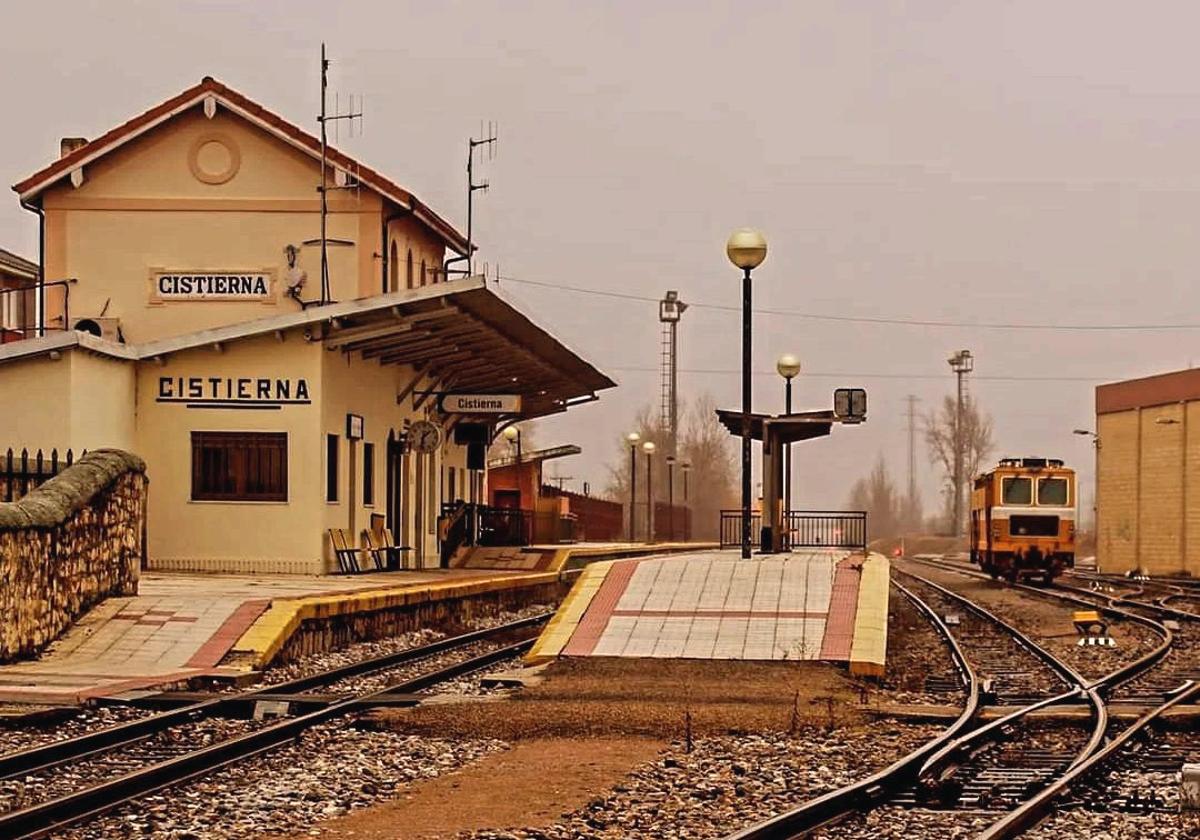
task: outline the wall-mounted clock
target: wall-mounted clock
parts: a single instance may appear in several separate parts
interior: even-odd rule
[[[413,449],[419,452],[429,453],[438,449],[442,444],[444,437],[444,430],[439,424],[426,420],[418,420],[411,425],[408,433]]]

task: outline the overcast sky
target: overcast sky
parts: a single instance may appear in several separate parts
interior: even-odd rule
[[[108,2],[93,4],[16,4],[4,13],[14,37],[6,38],[0,169],[10,185],[55,158],[61,135],[94,136],[210,74],[313,131],[318,99],[318,51],[324,38],[334,59],[332,89],[366,97],[365,135],[340,145],[407,186],[450,219],[465,226],[464,146],[482,119],[500,123],[498,157],[482,169],[493,189],[476,204],[481,257],[508,277],[501,290],[622,385],[595,404],[543,424],[538,443],[578,442],[586,453],[559,467],[600,487],[617,438],[639,405],[658,399],[658,327],[654,303],[548,288],[537,283],[656,298],[671,287],[692,303],[739,305],[738,276],[722,252],[729,229],[752,224],[768,235],[771,253],[755,277],[756,305],[810,315],[987,324],[1200,325],[1189,294],[1200,259],[1194,224],[1200,209],[1200,53],[1194,48],[1200,10],[1194,3],[974,2],[607,3]],[[779,409],[783,397],[773,360],[787,350],[803,358],[799,406],[826,408],[837,385],[863,385],[870,393],[870,421],[799,448],[800,505],[839,507],[853,481],[882,451],[902,483],[906,464],[905,399],[911,392],[926,410],[954,387],[946,356],[965,346],[978,358],[971,391],[994,417],[1000,453],[1061,456],[1091,474],[1091,447],[1070,430],[1091,425],[1095,383],[1185,367],[1196,358],[1200,329],[1101,331],[1016,330],[897,325],[762,314],[755,319],[756,409]],[[696,306],[681,324],[681,389],[685,397],[708,391],[731,408],[739,401],[737,312]],[[19,209],[14,195],[0,210],[0,245],[36,258],[36,217]],[[922,485],[930,508],[936,484],[922,456]]]

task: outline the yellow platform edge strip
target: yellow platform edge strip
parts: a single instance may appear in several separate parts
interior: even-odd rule
[[[304,621],[401,607],[415,604],[455,599],[502,590],[537,586],[558,581],[560,576],[554,572],[541,572],[492,578],[414,584],[390,589],[371,590],[341,594],[274,600],[268,608],[239,638],[231,650],[254,655],[248,667],[261,668],[269,664]]]
[[[857,604],[854,632],[850,654],[849,670],[851,674],[879,677],[883,676],[886,659],[890,563],[883,555],[872,553],[864,560]]]
[[[557,657],[569,641],[612,567],[616,561],[600,561],[589,565],[584,568],[564,600],[525,658],[526,662],[534,663],[546,661]]]

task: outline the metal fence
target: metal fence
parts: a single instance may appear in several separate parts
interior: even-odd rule
[[[65,460],[60,460],[58,449],[52,449],[48,458],[40,448],[32,457],[27,449],[22,449],[18,456],[10,447],[0,459],[0,501],[11,502],[18,500],[74,462],[74,453],[69,448],[65,454]]]
[[[784,550],[795,548],[826,547],[860,549],[865,550],[868,538],[866,511],[787,511],[784,516],[784,531],[781,544]],[[722,510],[720,516],[720,543],[723,548],[741,546],[742,515],[740,510]],[[760,513],[754,512],[751,517],[751,544],[759,544],[761,539],[762,518]]]

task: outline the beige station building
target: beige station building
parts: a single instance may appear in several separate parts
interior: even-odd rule
[[[1134,571],[1151,574],[1200,576],[1200,369],[1190,369],[1099,386],[1096,390],[1097,494],[1097,564],[1105,572],[1121,573]]]
[[[484,500],[485,444],[502,424],[565,411],[615,384],[510,304],[482,278],[466,275],[468,242],[456,228],[395,182],[329,147],[323,182],[320,140],[218,81],[209,78],[91,141],[65,139],[58,159],[14,186],[22,206],[37,215],[42,245],[38,279],[20,292],[22,311],[0,348],[0,448],[58,450],[121,447],[144,457],[150,478],[148,552],[151,569],[320,573],[337,568],[327,543],[327,529],[361,530],[386,523],[406,552],[406,566],[422,568],[440,564],[437,520],[445,502]],[[321,184],[327,198],[327,291],[322,295]]]

